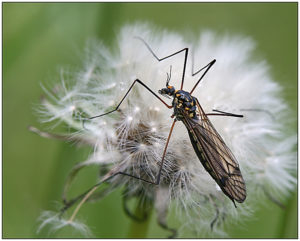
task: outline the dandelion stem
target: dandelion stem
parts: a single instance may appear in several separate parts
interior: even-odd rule
[[[89,191],[84,197],[78,205],[74,211],[72,215],[68,221],[68,222],[72,222],[74,219],[76,215],[81,207],[85,202],[92,194],[99,186],[98,185],[96,186]]]
[[[150,223],[151,220],[152,206],[153,208],[152,204],[150,208],[148,205],[147,210],[148,217],[143,221],[139,221],[133,220],[132,221],[129,228],[128,237],[126,238],[146,238],[147,236]],[[139,217],[145,214],[145,206],[143,205],[139,205],[139,203],[136,207],[134,215]],[[151,208],[150,210],[148,209]]]

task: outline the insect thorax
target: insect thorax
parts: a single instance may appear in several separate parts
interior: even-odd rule
[[[184,112],[191,118],[198,119],[196,113],[196,101],[195,97],[191,96],[192,95],[188,92],[181,90],[176,90],[172,104],[172,105],[174,109],[174,117],[175,115],[177,120],[182,120],[183,116],[183,112]]]

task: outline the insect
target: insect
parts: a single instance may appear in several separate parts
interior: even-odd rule
[[[144,87],[158,99],[168,108],[173,108],[174,112],[172,116],[173,120],[163,153],[159,171],[155,181],[151,181],[137,177],[127,173],[120,172],[118,173],[142,180],[149,183],[158,185],[160,182],[161,173],[168,145],[174,126],[177,121],[182,121],[188,131],[191,143],[200,161],[206,170],[217,183],[225,195],[229,197],[233,202],[236,201],[240,203],[244,201],[246,197],[246,187],[238,164],[234,156],[214,127],[208,118],[209,115],[213,115],[237,117],[244,117],[241,115],[234,114],[216,110],[212,110],[218,113],[205,113],[196,97],[192,96],[193,92],[208,71],[217,60],[214,60],[196,72],[191,74],[194,76],[204,69],[205,70],[190,92],[184,91],[183,89],[186,66],[189,48],[185,48],[163,58],[158,58],[147,43],[142,38],[136,37],[141,40],[152,54],[158,61],[162,61],[184,51],[185,54],[181,86],[179,90],[175,90],[174,86],[168,85],[171,78],[171,70],[167,77],[166,88],[163,88],[157,92],[163,96],[167,96],[173,97],[172,105],[169,105],[144,83],[137,78],[132,84],[116,108],[113,110],[103,114],[89,118],[94,119],[111,113],[117,110],[129,93],[135,84],[138,83]]]
[[[163,152],[158,172],[155,180],[148,180],[128,173],[113,169],[102,178],[99,182],[86,192],[76,198],[69,201],[65,201],[65,206],[62,211],[62,213],[80,199],[82,199],[78,207],[84,202],[99,185],[117,175],[123,175],[156,185],[160,184],[161,175],[168,146],[176,121],[182,121],[187,129],[191,143],[196,154],[205,169],[210,175],[228,198],[233,202],[236,208],[235,201],[242,203],[246,197],[246,187],[238,164],[233,154],[229,149],[210,121],[208,116],[218,116],[243,117],[243,115],[239,115],[218,110],[213,110],[215,113],[205,113],[196,97],[192,96],[192,94],[200,82],[212,66],[216,63],[216,59],[191,75],[195,76],[203,70],[205,70],[194,86],[189,92],[183,90],[186,67],[189,49],[185,48],[167,56],[159,59],[147,43],[141,37],[135,37],[143,42],[150,52],[158,61],[162,61],[166,59],[181,53],[185,53],[183,71],[180,89],[176,90],[174,86],[169,85],[171,77],[171,67],[170,74],[167,73],[166,87],[159,90],[157,94],[139,79],[134,80],[130,87],[121,100],[115,109],[99,115],[84,119],[83,126],[86,121],[101,117],[117,111],[136,83],[141,85],[157,98],[163,104],[168,108],[174,111],[171,117],[173,120],[166,142]],[[172,104],[168,105],[158,94],[166,97],[173,98]],[[75,215],[79,208],[77,208],[71,218]]]

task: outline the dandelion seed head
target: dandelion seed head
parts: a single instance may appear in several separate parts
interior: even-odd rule
[[[244,115],[244,118],[219,117],[209,117],[212,123],[238,161],[247,187],[247,200],[239,206],[239,215],[231,203],[201,164],[192,146],[185,126],[179,120],[175,126],[167,149],[161,174],[161,182],[158,187],[120,175],[115,176],[111,181],[113,189],[119,186],[129,187],[126,195],[135,197],[143,193],[143,198],[157,200],[156,207],[159,222],[166,223],[166,217],[170,202],[174,203],[180,219],[185,226],[192,227],[197,231],[210,230],[210,224],[217,212],[233,220],[249,216],[251,210],[260,199],[256,191],[265,185],[275,196],[286,195],[295,187],[296,179],[291,173],[296,169],[294,148],[298,138],[283,132],[288,108],[280,96],[281,88],[271,77],[270,68],[265,61],[252,60],[252,53],[255,48],[255,42],[248,37],[227,35],[222,37],[211,31],[202,32],[193,45],[176,33],[154,31],[149,25],[137,24],[123,27],[118,37],[117,54],[109,52],[107,48],[100,44],[94,44],[90,47],[83,71],[67,80],[63,79],[60,88],[56,88],[55,94],[46,90],[49,98],[43,101],[43,105],[40,111],[46,121],[64,122],[74,129],[80,131],[81,137],[92,141],[95,152],[87,161],[101,165],[111,164],[111,168],[119,167],[120,171],[148,180],[155,180],[159,169],[166,141],[170,132],[172,110],[168,109],[145,88],[138,84],[134,86],[117,111],[86,123],[84,129],[81,122],[71,114],[77,110],[89,117],[98,115],[113,110],[137,77],[156,93],[166,85],[167,75],[172,67],[170,84],[179,89],[181,85],[183,62],[183,55],[177,55],[164,61],[157,61],[142,42],[133,36],[142,37],[159,57],[167,56],[187,47],[193,52],[193,62],[190,56],[187,62],[184,89],[190,92],[200,75],[192,76],[192,62],[196,71],[214,59],[218,60],[192,94],[198,99],[205,112],[210,113],[215,109]],[[212,232],[223,235],[222,225],[217,225]],[[161,97],[170,105],[171,100]],[[244,109],[260,111],[240,111]],[[164,195],[159,198],[158,193]]]

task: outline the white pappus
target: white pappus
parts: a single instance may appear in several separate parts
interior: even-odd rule
[[[52,91],[46,90],[48,97],[43,99],[40,112],[44,122],[65,123],[78,132],[61,135],[55,135],[38,131],[32,127],[33,131],[51,137],[74,140],[92,146],[95,152],[72,170],[73,174],[81,168],[88,165],[99,165],[103,174],[100,179],[120,170],[148,180],[154,180],[157,175],[167,137],[172,123],[172,110],[167,109],[160,101],[141,85],[136,84],[120,106],[119,111],[83,123],[84,118],[98,115],[114,109],[123,97],[135,79],[139,79],[155,92],[165,87],[167,76],[171,74],[170,84],[179,90],[182,77],[184,54],[179,54],[160,62],[155,59],[143,42],[134,36],[138,36],[146,41],[158,57],[164,57],[188,47],[189,51],[183,89],[190,92],[201,73],[194,77],[190,74],[216,59],[216,63],[208,72],[193,93],[206,113],[215,109],[244,115],[244,119],[221,116],[209,116],[211,122],[234,154],[238,162],[247,187],[247,200],[236,209],[232,203],[223,193],[203,167],[194,151],[184,124],[177,121],[169,143],[162,172],[160,185],[156,186],[124,175],[117,175],[107,181],[110,185],[97,196],[97,191],[86,198],[87,201],[101,197],[117,187],[124,187],[125,201],[136,196],[146,206],[154,206],[157,213],[158,223],[175,234],[175,230],[167,225],[167,211],[174,207],[183,225],[178,229],[191,228],[205,237],[218,235],[224,236],[222,221],[241,219],[249,214],[256,203],[263,198],[261,193],[266,193],[275,200],[286,195],[295,187],[296,179],[293,174],[296,168],[296,156],[293,150],[296,143],[296,136],[287,135],[284,130],[284,118],[288,113],[288,108],[280,96],[280,86],[270,78],[269,68],[265,62],[253,61],[251,55],[255,46],[251,39],[238,36],[219,36],[209,31],[203,32],[191,44],[178,34],[165,31],[156,31],[148,24],[136,24],[123,27],[115,42],[113,51],[109,51],[104,45],[93,42],[88,47],[83,65],[83,69],[68,76],[66,81],[62,75],[61,81]],[[71,174],[66,185],[66,191],[73,178]],[[170,105],[171,100],[161,97]]]

